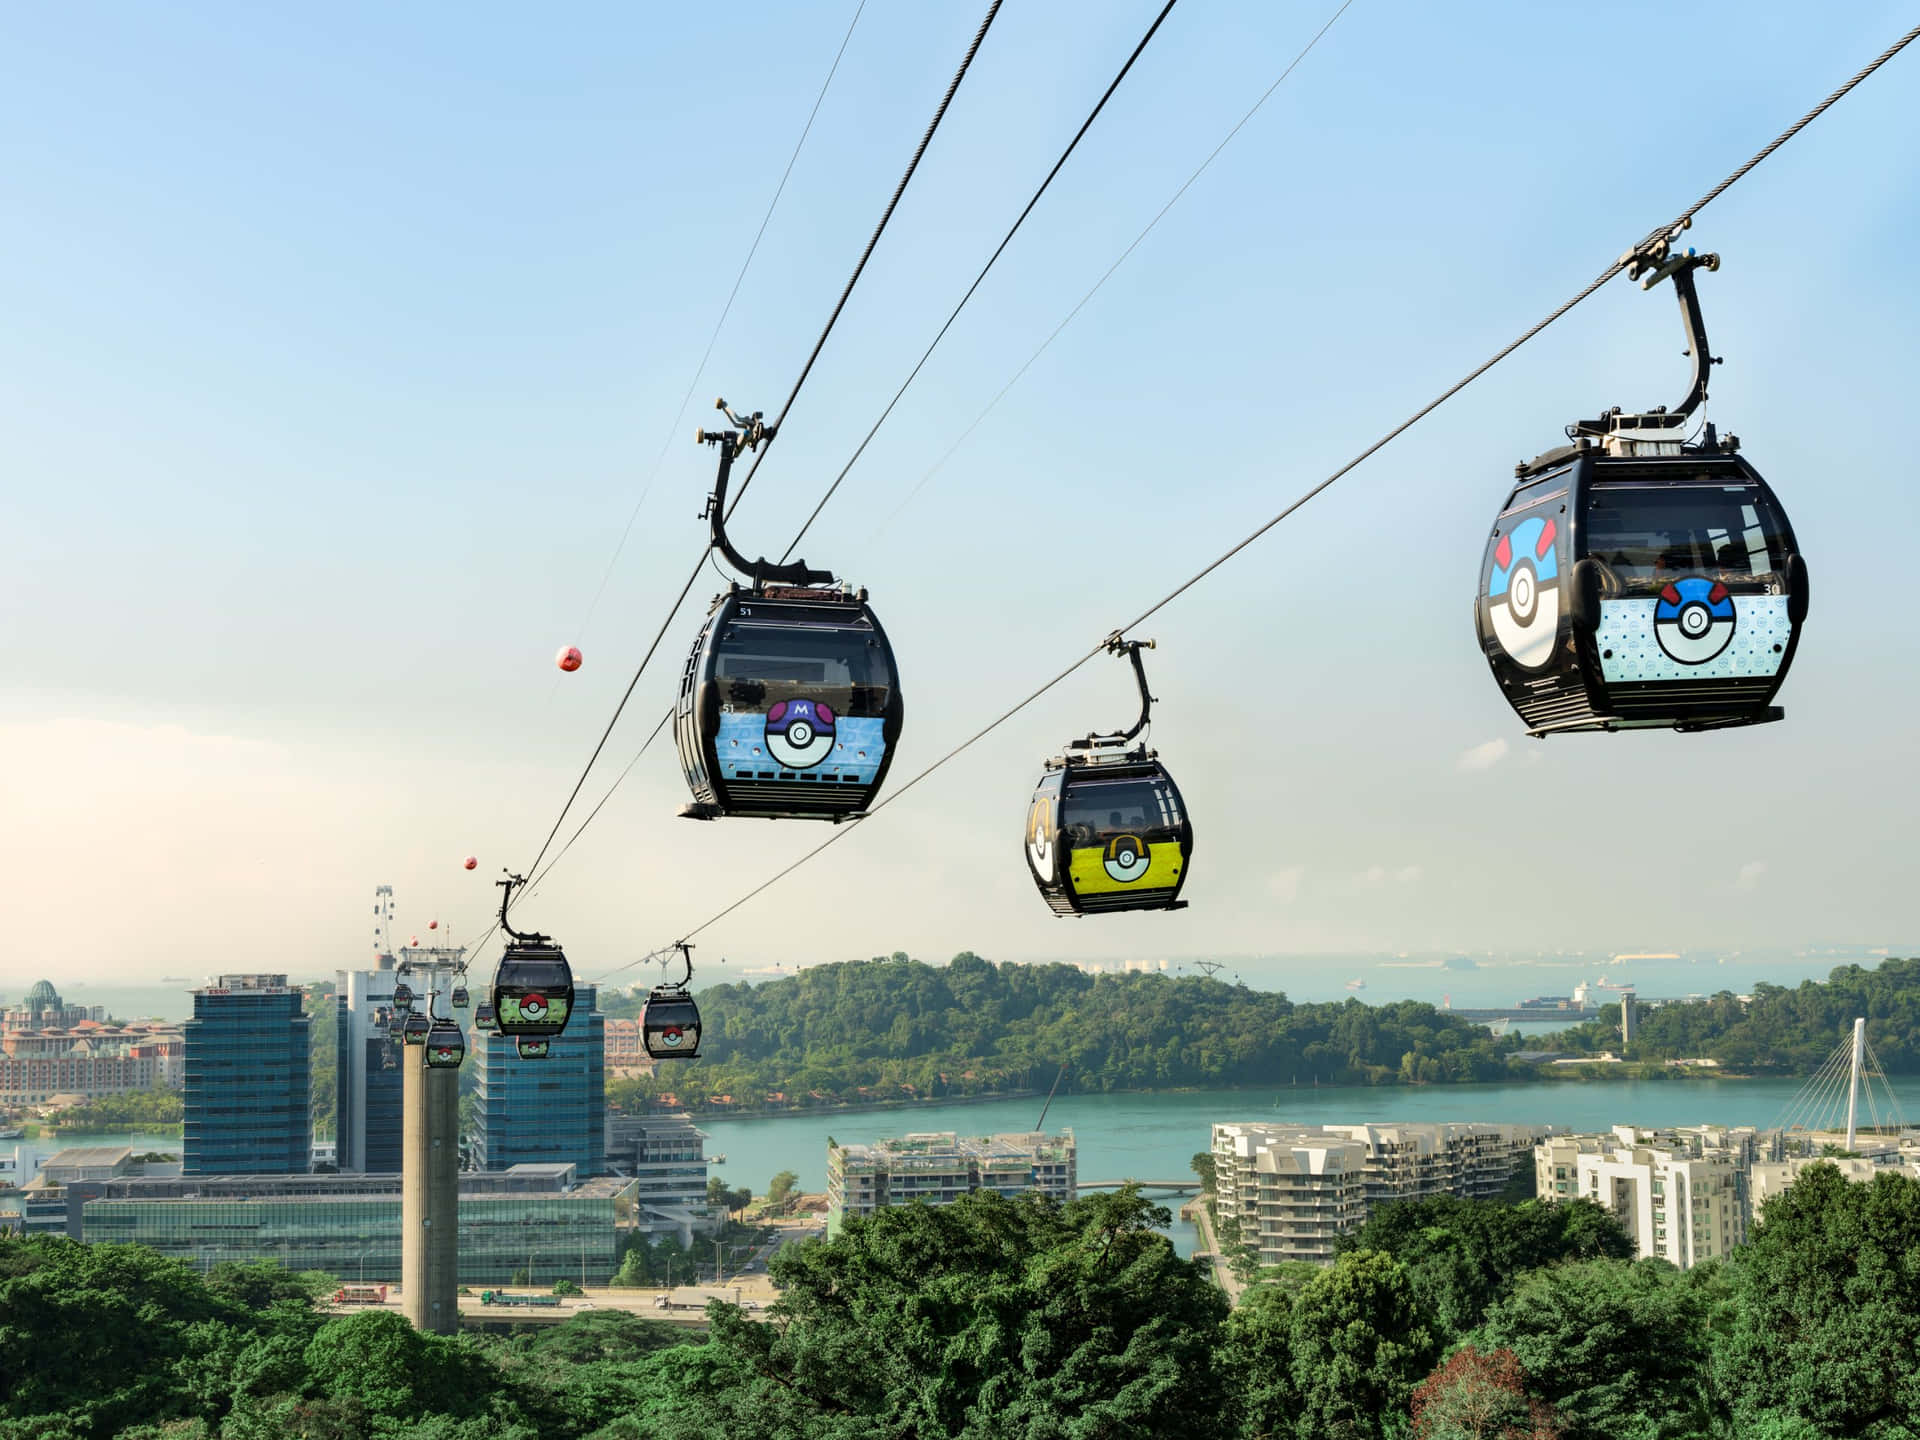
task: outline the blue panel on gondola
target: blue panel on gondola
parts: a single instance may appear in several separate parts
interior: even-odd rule
[[[728,780],[766,778],[769,772],[811,776],[825,783],[873,783],[885,754],[883,718],[835,715],[827,705],[803,699],[775,704],[768,713],[731,711],[720,714],[715,746],[722,776]]]

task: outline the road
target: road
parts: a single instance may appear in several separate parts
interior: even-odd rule
[[[1203,1200],[1197,1199],[1182,1209],[1184,1213],[1190,1214],[1195,1221],[1203,1248],[1210,1254],[1215,1282],[1226,1294],[1231,1305],[1238,1306],[1245,1287],[1234,1274],[1226,1258],[1222,1255],[1213,1230],[1211,1218]]]

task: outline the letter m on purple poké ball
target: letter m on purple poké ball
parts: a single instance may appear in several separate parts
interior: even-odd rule
[[[769,754],[783,766],[794,769],[807,769],[819,764],[832,752],[835,744],[834,713],[825,703],[806,699],[775,702],[768,710],[765,727],[765,743]]]
[[[1494,635],[1501,648],[1524,669],[1541,669],[1550,662],[1561,610],[1554,520],[1536,516],[1523,520],[1497,542],[1487,585],[1488,608]]]
[[[1729,645],[1737,625],[1737,614],[1726,585],[1700,577],[1687,577],[1668,584],[1662,589],[1654,607],[1654,634],[1662,650],[1672,659],[1684,665],[1701,665],[1717,657]]]

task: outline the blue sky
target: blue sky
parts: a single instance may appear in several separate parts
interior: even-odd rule
[[[16,933],[43,938],[66,972],[117,976],[359,961],[374,884],[396,885],[404,927],[478,933],[499,865],[529,862],[698,548],[711,457],[690,442],[712,396],[777,408],[979,18],[970,8],[870,1],[686,418],[674,412],[853,7],[743,5],[715,21],[642,7],[47,7],[14,15],[0,72],[0,585],[1,834]],[[1131,687],[1118,662],[1093,664],[869,825],[701,939],[745,963],[969,947],[996,957],[1453,948],[1649,948],[1906,941],[1916,657],[1906,586],[1920,500],[1897,424],[1912,410],[1920,160],[1914,54],[1898,59],[1705,213],[1690,239],[1726,259],[1701,285],[1718,367],[1709,409],[1781,492],[1811,564],[1814,609],[1774,726],[1720,735],[1525,739],[1477,655],[1469,613],[1482,539],[1512,467],[1597,405],[1671,402],[1686,380],[1672,297],[1616,283],[1154,621],[1155,738],[1200,826],[1185,913],[1056,922],[1030,889],[1017,836],[1038,763],[1068,735],[1126,719]],[[896,786],[1525,327],[1753,151],[1911,23],[1899,5],[1654,7],[1356,4],[1109,284],[897,519],[899,502],[1335,7],[1184,4],[1172,17],[802,548],[870,589],[900,655],[908,715]],[[1010,0],[735,525],[750,554],[783,548],[1158,7]],[[813,826],[676,821],[682,782],[658,745],[529,907],[591,976],[687,929],[825,836]],[[662,712],[701,608],[688,604],[609,748],[608,781]],[[613,546],[668,437],[673,441],[597,608]],[[550,657],[572,642],[587,667],[560,678]]]

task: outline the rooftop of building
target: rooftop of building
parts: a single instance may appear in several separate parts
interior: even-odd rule
[[[210,984],[191,991],[196,995],[261,994],[280,994],[291,993],[286,973],[264,973],[222,974]]]
[[[24,1003],[29,1008],[62,1008],[61,998],[49,981],[42,979],[29,988]]]
[[[130,1160],[134,1152],[130,1147],[106,1146],[77,1146],[60,1150],[40,1162],[43,1170],[51,1168],[71,1168],[108,1166]]]
[[[973,1160],[1040,1158],[1062,1158],[1075,1147],[1074,1132],[1068,1128],[1053,1136],[1039,1133],[1002,1132],[987,1136],[961,1137],[955,1132],[919,1132],[863,1144],[843,1145],[835,1148],[854,1161]]]

